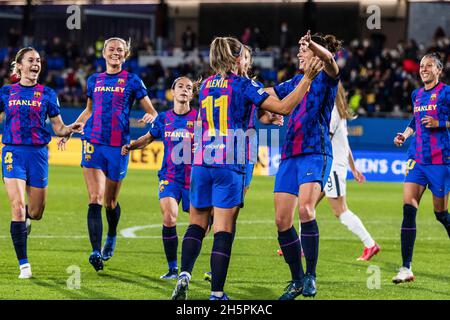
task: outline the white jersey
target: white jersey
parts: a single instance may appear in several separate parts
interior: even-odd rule
[[[331,119],[330,124],[330,133],[332,145],[333,155],[333,167],[343,167],[347,168],[349,163],[348,158],[350,149],[348,140],[347,121],[346,119],[341,119],[336,104],[332,111]]]

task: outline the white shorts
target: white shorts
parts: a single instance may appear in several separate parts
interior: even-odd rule
[[[331,198],[335,198],[346,195],[346,186],[347,168],[342,166],[336,167],[333,166],[324,189],[326,197]]]

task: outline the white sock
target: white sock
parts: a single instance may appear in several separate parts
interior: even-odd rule
[[[223,295],[224,294],[223,291],[217,292],[215,292],[211,291],[211,295],[213,295],[213,296],[221,298]]]
[[[361,220],[354,214],[348,209],[348,210],[343,213],[339,216],[339,220],[352,232],[360,238],[360,240],[364,243],[365,247],[371,247],[375,245],[375,242],[365,228]]]

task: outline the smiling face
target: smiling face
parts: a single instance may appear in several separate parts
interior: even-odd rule
[[[299,70],[303,71],[304,70],[306,65],[314,56],[314,55],[313,51],[306,46],[302,44],[299,41],[299,50],[297,56],[297,57],[299,60]]]
[[[36,83],[40,73],[41,69],[41,61],[39,53],[34,50],[30,50],[24,54],[21,60],[17,62],[16,68],[18,69],[21,79],[26,79],[32,82],[32,83]]]
[[[433,83],[437,81],[442,70],[437,66],[436,60],[431,57],[429,57],[425,56],[421,61],[420,66],[420,76],[424,84],[428,84]]]
[[[118,40],[110,40],[106,45],[103,51],[103,56],[106,61],[107,65],[114,67],[120,67],[125,61],[126,54],[127,54],[125,46],[123,42]]]
[[[187,103],[191,101],[193,97],[193,84],[191,80],[185,77],[183,77],[176,81],[176,82],[173,89],[172,88],[172,93],[176,102],[183,104]]]

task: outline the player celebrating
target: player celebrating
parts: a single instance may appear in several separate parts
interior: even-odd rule
[[[272,112],[287,114],[300,102],[313,79],[322,66],[319,59],[312,60],[307,69],[307,74],[291,94],[281,101],[269,95],[251,79],[237,75],[242,71],[244,64],[243,57],[244,47],[236,38],[226,37],[216,37],[210,46],[210,65],[216,74],[206,79],[200,89],[200,105],[199,116],[204,134],[194,136],[199,143],[195,151],[194,164],[192,170],[190,192],[191,201],[190,214],[190,224],[185,234],[182,246],[181,271],[171,299],[186,299],[188,287],[194,264],[199,254],[211,212],[214,209],[214,239],[210,262],[212,275],[211,292],[210,300],[227,300],[228,296],[223,291],[229,264],[233,239],[232,231],[243,196],[243,174],[246,161],[245,138],[236,136],[247,130],[252,104]]]
[[[95,73],[88,78],[87,85],[87,106],[77,120],[86,124],[83,145],[81,165],[89,196],[88,221],[88,230],[93,251],[89,257],[89,261],[96,271],[103,269],[103,261],[110,259],[113,255],[116,244],[116,231],[121,212],[118,197],[122,181],[126,176],[129,157],[121,154],[121,147],[129,143],[130,137],[129,120],[130,108],[137,99],[146,113],[141,121],[151,122],[157,115],[147,94],[147,90],[139,76],[122,69],[123,64],[130,54],[130,44],[120,38],[111,38],[105,41],[103,49],[103,57],[106,61],[106,72]],[[102,219],[101,212],[103,202],[106,208],[106,215],[108,223],[108,233],[105,244],[101,253],[102,229]]]
[[[403,220],[401,228],[401,250],[403,263],[397,275],[392,279],[395,284],[400,283],[414,281],[415,277],[412,272],[411,265],[416,234],[416,213],[423,194],[427,186],[432,193],[434,211],[436,218],[445,228],[450,238],[450,216],[448,212],[447,198],[450,187],[450,175],[449,171],[450,157],[449,121],[450,111],[450,87],[438,80],[444,67],[437,53],[430,53],[423,57],[420,64],[420,77],[425,86],[413,91],[412,96],[414,115],[408,127],[394,138],[394,142],[397,146],[401,146],[409,136],[415,132],[416,136],[410,147],[403,190]]]
[[[26,218],[40,220],[43,214],[46,200],[48,180],[48,152],[47,145],[51,139],[51,132],[46,126],[46,120],[48,115],[55,135],[66,136],[74,132],[82,133],[83,123],[75,123],[68,126],[64,124],[60,115],[60,108],[56,93],[50,88],[37,83],[41,69],[41,59],[39,54],[34,48],[26,47],[17,52],[14,63],[14,73],[21,79],[18,83],[3,86],[0,90],[0,112],[5,114],[5,124],[2,139],[4,146],[2,150],[2,173],[11,208],[12,218],[10,230],[13,243],[20,268],[19,278],[23,279],[32,277],[31,267],[27,255],[27,233]],[[29,199],[26,205],[25,194]]]
[[[310,89],[301,102],[294,110],[289,120],[286,137],[282,150],[281,162],[276,177],[274,190],[275,198],[276,223],[278,230],[278,239],[284,258],[290,269],[292,279],[280,299],[285,300],[291,300],[301,294],[306,297],[316,296],[316,267],[318,256],[319,232],[315,216],[315,208],[330,172],[332,161],[332,148],[329,133],[329,124],[337,90],[339,69],[332,55],[340,48],[340,42],[330,35],[325,36],[315,35],[311,36],[309,31],[299,42],[299,69],[302,71],[310,60],[319,57],[324,63],[324,69],[312,83]],[[292,90],[305,76],[301,74],[267,91],[281,98],[288,96]],[[293,224],[295,208],[298,202],[301,225],[301,245],[300,240]],[[306,260],[306,276],[304,273],[301,262],[301,246]]]
[[[180,153],[173,150],[181,143],[188,144],[187,150],[192,150],[193,137],[194,131],[194,124],[197,119],[198,113],[196,109],[191,108],[189,104],[193,97],[194,91],[194,84],[188,77],[179,77],[173,82],[172,91],[174,98],[174,108],[165,112],[159,114],[148,133],[135,141],[122,147],[122,155],[127,155],[130,150],[138,149],[142,149],[156,139],[162,139],[164,144],[164,156],[161,169],[158,173],[159,183],[159,194],[160,206],[163,217],[162,236],[164,248],[169,268],[168,273],[160,277],[163,279],[176,279],[178,275],[177,253],[178,245],[178,237],[176,229],[176,224],[178,213],[178,205],[181,200],[183,211],[188,212],[190,204],[189,197],[190,176],[191,172],[192,154],[188,158],[183,154],[184,146]],[[187,159],[187,161],[177,161],[180,159]]]

